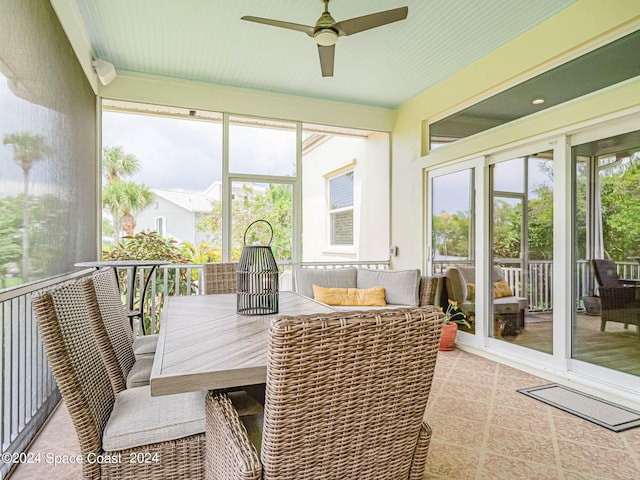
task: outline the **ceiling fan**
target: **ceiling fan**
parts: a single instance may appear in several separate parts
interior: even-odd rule
[[[333,76],[334,67],[335,45],[339,37],[350,35],[405,19],[408,14],[408,7],[403,7],[336,22],[328,11],[329,0],[321,0],[324,4],[324,11],[314,26],[310,26],[282,21],[250,16],[244,16],[240,19],[258,23],[285,28],[302,32],[315,39],[318,46],[322,77]]]

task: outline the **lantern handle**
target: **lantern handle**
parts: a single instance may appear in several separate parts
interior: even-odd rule
[[[274,232],[273,228],[269,222],[265,220],[261,219],[255,221],[250,224],[249,225],[245,231],[243,241],[245,246],[247,245],[247,241],[246,236],[248,231],[250,227],[259,222],[263,222],[267,224],[269,227],[271,231],[271,236],[268,243],[269,247],[271,245],[273,238]]]

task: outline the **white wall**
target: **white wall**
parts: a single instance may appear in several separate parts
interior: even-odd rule
[[[158,217],[165,217],[166,233],[166,238],[173,238],[180,242],[185,241],[189,242],[195,245],[197,239],[195,228],[195,214],[165,199],[154,194],[154,199],[151,205],[135,216],[136,220],[136,233],[145,230],[155,230],[155,219]]]
[[[389,142],[388,135],[384,133],[374,133],[367,138],[359,138],[335,136],[303,154],[302,188],[303,192],[303,261],[312,261],[386,260],[388,256],[389,238]],[[329,246],[328,188],[327,184],[328,178],[352,169],[354,173],[354,248],[334,247]]]

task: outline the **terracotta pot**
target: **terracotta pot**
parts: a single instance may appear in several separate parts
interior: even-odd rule
[[[455,323],[451,323],[443,325],[440,340],[439,351],[448,351],[453,350],[457,332],[459,326]]]

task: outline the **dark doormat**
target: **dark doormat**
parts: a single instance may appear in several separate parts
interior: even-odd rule
[[[613,431],[619,432],[640,426],[640,412],[613,403],[581,392],[559,384],[549,384],[545,385],[517,390],[518,392],[567,412]]]

